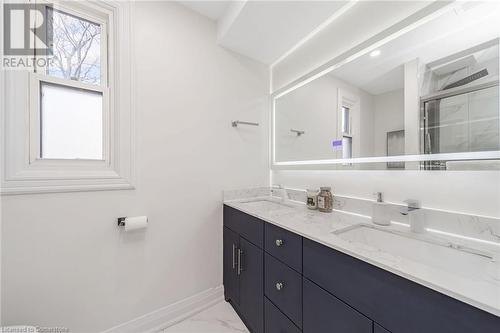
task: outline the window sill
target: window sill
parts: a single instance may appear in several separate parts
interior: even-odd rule
[[[124,183],[122,184],[119,183],[115,184],[100,184],[98,185],[93,182],[89,184],[56,185],[53,182],[49,185],[39,185],[16,187],[2,187],[0,190],[0,195],[4,196],[9,195],[35,194],[52,193],[82,192],[93,191],[127,190],[132,190],[136,188],[133,185]]]

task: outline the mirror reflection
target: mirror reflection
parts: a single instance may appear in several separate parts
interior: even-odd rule
[[[338,168],[455,170],[468,169],[499,169],[500,163],[488,153],[500,151],[499,82],[499,36],[498,19],[500,11],[498,3],[461,2],[442,14],[379,46],[373,46],[353,60],[306,84],[300,85],[274,100],[274,149],[275,162],[306,161],[411,155],[439,155],[439,160],[420,162],[386,161],[382,163],[358,165],[350,163],[337,164]],[[473,160],[460,158],[466,156],[478,156]]]

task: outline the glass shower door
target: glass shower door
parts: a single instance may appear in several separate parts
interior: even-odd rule
[[[492,87],[490,88],[481,90],[469,94],[469,147],[470,151],[491,151],[500,150],[500,128],[499,105],[499,94],[498,87]]]
[[[498,86],[487,88],[463,94],[424,102],[424,144],[425,154],[451,153],[485,151],[500,150],[500,127]]]

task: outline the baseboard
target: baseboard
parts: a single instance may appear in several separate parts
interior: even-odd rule
[[[159,331],[183,320],[219,302],[223,300],[223,287],[221,286],[215,288],[211,288],[195,295],[154,311],[127,322],[103,331],[102,333],[136,333],[140,332],[147,333],[153,333]]]

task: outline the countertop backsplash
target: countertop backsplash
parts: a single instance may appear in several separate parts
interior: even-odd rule
[[[437,233],[443,233],[451,237],[455,237],[473,241],[483,241],[500,245],[500,218],[477,216],[455,212],[424,208],[425,220],[427,230]],[[334,201],[333,206],[334,210],[368,216],[372,216],[372,206],[375,200],[363,199],[337,195],[334,194]],[[258,187],[252,188],[224,191],[224,201],[267,196],[271,196],[280,197],[271,187]],[[402,204],[386,203],[389,210],[390,208],[391,221],[405,225],[409,225],[408,216],[399,212],[406,206]],[[306,190],[286,188],[290,200],[306,204]]]

